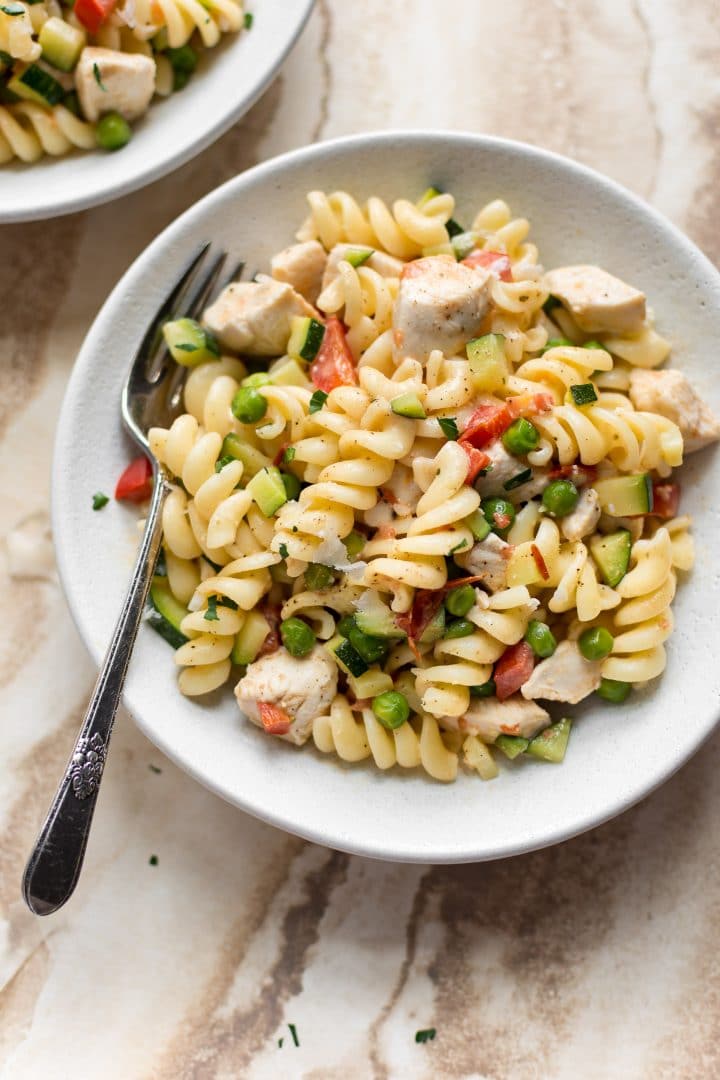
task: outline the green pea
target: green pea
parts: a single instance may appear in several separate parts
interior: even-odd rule
[[[347,551],[348,556],[351,560],[361,553],[365,547],[366,539],[362,534],[354,530],[344,538],[343,542]]]
[[[384,660],[388,651],[387,640],[366,634],[354,624],[348,630],[347,638],[365,662],[371,664]]]
[[[341,618],[337,624],[337,631],[344,637],[349,638],[349,634],[352,629],[355,628],[355,621],[353,616],[346,615]]]
[[[474,605],[475,601],[475,590],[471,585],[467,584],[451,590],[448,593],[445,600],[445,606],[448,612],[455,616],[461,617],[465,616]]]
[[[578,645],[583,656],[590,661],[602,660],[610,654],[614,643],[614,639],[611,633],[603,627],[593,627],[583,631],[578,640]]]
[[[548,340],[541,353],[544,353],[550,349],[557,347],[562,347],[573,346],[573,343],[568,339],[564,337],[557,338],[552,338]]]
[[[331,568],[322,564],[311,563],[307,568],[304,575],[305,583],[306,587],[311,590],[320,590],[329,587],[334,581],[334,575]]]
[[[531,647],[536,656],[542,658],[546,658],[550,656],[555,652],[557,645],[555,638],[547,624],[533,619],[528,626],[525,635],[525,640]]]
[[[483,501],[481,508],[484,515],[494,532],[503,537],[507,534],[515,519],[515,507],[509,502],[501,498],[493,498]]]
[[[596,693],[606,701],[613,703],[621,703],[625,701],[631,692],[632,687],[630,683],[621,681],[602,678]]]
[[[299,494],[301,489],[301,484],[299,479],[294,474],[282,472],[281,477],[288,500],[295,500]]]
[[[481,698],[487,698],[495,696],[496,692],[496,685],[494,680],[492,678],[483,684],[470,687],[470,692],[471,696]]]
[[[81,117],[81,110],[78,96],[75,91],[70,91],[63,96],[62,105],[77,117]]]
[[[447,625],[443,634],[443,639],[454,639],[468,636],[475,632],[476,628],[473,623],[466,619],[458,619]]]
[[[265,416],[268,406],[265,397],[256,389],[252,387],[240,387],[233,398],[231,408],[234,416],[242,423],[249,424],[255,423]]]
[[[179,47],[166,49],[165,53],[175,72],[183,72],[189,74],[195,70],[198,62],[198,55],[190,45],[186,44]]]
[[[313,630],[302,620],[294,616],[280,623],[280,633],[284,646],[293,657],[302,657],[308,654],[314,646],[316,641],[316,636]]]
[[[539,433],[535,426],[528,420],[524,418],[519,418],[513,422],[503,435],[502,440],[506,450],[512,455],[524,455],[535,449],[539,441]]]
[[[173,71],[173,92],[178,92],[185,88],[191,77],[191,73],[183,70],[175,69]]]
[[[97,141],[101,148],[111,151],[118,150],[126,145],[132,137],[132,130],[126,120],[118,112],[109,112],[100,118],[96,126],[95,132]]]
[[[602,343],[596,340],[592,340],[584,343],[583,348],[590,349],[599,349],[604,350],[607,348]]]
[[[246,387],[258,388],[258,387],[272,384],[272,379],[268,373],[264,372],[255,372],[245,377],[241,382],[241,386]]]
[[[566,516],[574,510],[579,498],[578,488],[570,480],[556,480],[550,482],[543,491],[542,500],[543,505],[548,512],[554,516],[559,517]]]
[[[406,696],[396,691],[387,691],[374,698],[372,702],[372,709],[379,722],[388,730],[393,730],[398,728],[409,719],[410,709]]]

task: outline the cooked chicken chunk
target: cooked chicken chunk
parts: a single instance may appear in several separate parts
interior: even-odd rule
[[[508,559],[512,550],[510,546],[495,533],[490,533],[484,541],[476,543],[466,554],[456,553],[454,558],[457,563],[468,571],[469,575],[478,576],[483,584],[493,593],[506,587]]]
[[[690,454],[720,439],[720,421],[693,388],[683,373],[674,369],[656,371],[637,368],[631,372],[629,395],[637,410],[656,412],[677,424],[683,437],[685,452]]]
[[[589,486],[581,491],[578,501],[574,510],[560,520],[560,527],[563,534],[566,539],[573,542],[578,541],[593,532],[599,520],[601,513],[599,498],[595,490]]]
[[[326,288],[334,281],[338,274],[338,264],[347,258],[349,253],[356,253],[371,250],[365,245],[355,245],[347,243],[341,243],[334,246],[328,256],[322,283],[322,290]],[[384,252],[374,251],[363,264],[384,277],[399,277],[405,265],[403,261]]]
[[[285,352],[291,329],[291,319],[295,316],[316,316],[315,309],[288,284],[260,275],[257,281],[234,283],[226,287],[215,302],[204,312],[203,320],[208,329],[217,337],[221,345],[238,352],[258,356],[278,356]]]
[[[530,738],[549,725],[551,721],[549,714],[538,704],[518,698],[511,698],[502,702],[492,698],[473,700],[467,713],[456,722],[459,730],[477,735],[485,742],[493,742],[499,734],[505,734]],[[443,722],[443,726],[454,726],[454,721]]]
[[[294,658],[283,648],[250,664],[245,675],[236,686],[235,693],[239,707],[253,723],[262,727],[257,705],[261,702],[273,704],[284,710],[293,720],[288,734],[277,736],[301,746],[311,735],[313,721],[329,707],[337,691],[337,666],[324,648],[317,644],[308,656],[301,659]]]
[[[543,491],[548,482],[546,469],[534,468],[532,477],[525,483],[518,487],[506,491],[504,484],[528,468],[527,463],[510,454],[506,449],[501,439],[497,439],[482,449],[491,458],[487,473],[479,477],[475,486],[483,498],[501,497],[515,503],[528,501]]]
[[[580,265],[558,268],[545,274],[544,282],[550,293],[569,309],[580,328],[589,333],[604,332],[633,333],[641,330],[645,317],[645,294],[596,266],[588,265]]]
[[[489,304],[489,272],[480,268],[473,269],[456,262],[451,256],[438,255],[419,259],[407,264],[403,271],[393,317],[393,332],[396,357],[410,356],[421,362],[426,362],[432,350],[439,349],[449,356],[460,351],[469,340],[478,335]]]
[[[104,114],[118,111],[128,122],[137,119],[147,111],[155,90],[156,65],[153,59],[138,53],[121,52],[116,50],[91,46],[83,49],[75,70],[75,85],[84,115],[91,122],[95,122]]]
[[[587,661],[582,655],[575,641],[565,640],[560,643],[551,657],[540,662],[535,668],[528,681],[522,686],[521,691],[524,698],[564,702],[574,704],[582,700],[598,688],[600,684],[602,663],[598,661]]]
[[[315,303],[320,293],[328,256],[321,244],[315,240],[290,245],[274,256],[271,261],[271,272],[274,279],[288,284],[311,304]]]

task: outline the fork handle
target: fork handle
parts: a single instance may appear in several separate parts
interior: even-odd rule
[[[155,472],[154,490],[143,536],[128,591],[69,762],[25,870],[22,885],[24,900],[36,915],[50,915],[67,901],[76,886],[82,865],[114,721],[120,700],[130,658],[152,578],[162,536],[161,512],[170,488],[163,470]]]

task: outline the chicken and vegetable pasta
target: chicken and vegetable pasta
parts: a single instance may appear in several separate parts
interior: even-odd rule
[[[244,13],[242,0],[109,0],[76,0],[71,4],[54,0],[5,0],[0,5],[0,164],[18,160],[32,164],[45,154],[59,156],[78,148],[116,150],[126,145],[132,135],[131,125],[146,113],[154,97],[166,97],[187,85],[203,50],[217,44],[223,34],[236,32],[251,24],[251,15]]]
[[[495,754],[561,761],[572,721],[551,718],[547,703],[575,704],[593,693],[615,704],[663,672],[678,574],[690,570],[694,549],[672,472],[691,453],[720,437],[720,425],[680,370],[660,368],[671,348],[655,329],[642,292],[595,265],[574,265],[543,271],[525,219],[515,219],[501,200],[483,207],[467,230],[456,223],[453,197],[431,189],[418,202],[371,199],[361,207],[348,193],[310,193],[310,214],[295,243],[273,257],[269,274],[229,285],[198,322],[178,318],[163,329],[170,352],[189,371],[184,392],[185,412],[167,428],[150,431],[150,448],[175,480],[164,510],[164,563],[153,581],[151,621],[175,646],[181,692],[196,697],[231,682],[244,715],[272,738],[314,746],[349,763],[370,758],[380,769],[419,767],[438,780],[454,780],[460,763],[487,780],[497,773]]]

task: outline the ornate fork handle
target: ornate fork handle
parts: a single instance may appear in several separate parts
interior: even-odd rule
[[[170,488],[161,468],[156,473],[156,481],[144,532],[131,580],[115,630],[96,684],[73,752],[25,870],[23,878],[23,895],[30,909],[38,915],[49,915],[65,903],[75,888],[82,865],[114,721],[125,680],[130,657],[141,619],[161,541],[161,511]]]

